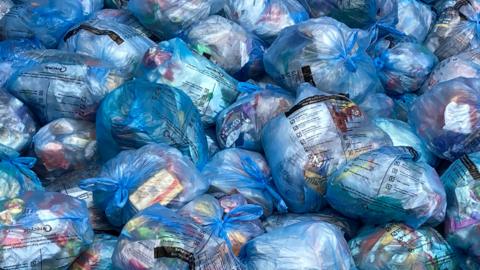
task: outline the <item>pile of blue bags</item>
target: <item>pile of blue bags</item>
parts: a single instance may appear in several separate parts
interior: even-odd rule
[[[480,0],[23,0],[0,0],[0,269],[143,270],[295,270],[299,269],[368,270],[426,269],[433,270],[480,270]]]

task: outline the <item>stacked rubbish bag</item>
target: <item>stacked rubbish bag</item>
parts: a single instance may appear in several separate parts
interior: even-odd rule
[[[480,265],[480,0],[15,0],[0,0],[0,269],[141,270],[355,270],[479,270]]]

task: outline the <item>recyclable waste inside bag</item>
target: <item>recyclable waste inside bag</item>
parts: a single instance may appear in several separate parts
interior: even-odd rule
[[[24,61],[17,61],[18,55],[25,51],[39,49],[43,49],[43,47],[38,40],[24,39],[12,39],[8,40],[0,41],[0,87],[4,85],[7,80],[14,74],[16,70],[24,65]]]
[[[0,261],[0,268],[5,269],[47,269],[67,269],[74,260],[92,244],[94,235],[89,221],[87,208],[83,202],[70,196],[59,193],[40,192],[29,192],[0,204]]]
[[[324,93],[304,83],[299,90],[299,95],[295,104],[289,111],[276,117],[265,126],[262,137],[262,142],[266,157],[270,166],[276,187],[288,206],[290,211],[298,213],[319,211],[325,204],[324,196],[326,191],[327,177],[345,163],[361,154],[392,143],[387,135],[372,124],[358,106],[349,99],[342,95],[333,95]]]
[[[154,204],[158,204],[177,209],[208,190],[209,184],[196,169],[193,163],[176,149],[164,144],[150,144],[136,150],[127,150],[120,153],[114,158],[104,164],[100,173],[97,177],[83,180],[80,184],[81,188],[92,192],[95,205],[104,210],[108,219],[112,225],[120,227],[127,223],[136,213]]]
[[[89,249],[82,253],[75,261],[70,268],[70,270],[105,270],[112,269],[112,260],[111,258],[118,239],[114,236],[106,234],[96,234],[94,238],[93,242]]]
[[[109,65],[97,59],[84,55],[54,50],[37,50],[26,52],[21,55],[18,61],[24,61],[22,66],[7,82],[5,87],[8,91],[26,104],[43,125],[59,118],[68,118],[93,121],[98,107],[105,95],[123,83],[124,79],[123,74]]]
[[[436,225],[442,222],[445,216],[446,202],[445,190],[435,170],[426,163],[418,162],[419,155],[413,148],[405,147],[385,147],[360,155],[333,174],[328,180],[326,197],[330,205],[339,212],[349,217],[359,219],[370,224],[385,224],[392,221],[403,222],[416,229],[425,223]]]

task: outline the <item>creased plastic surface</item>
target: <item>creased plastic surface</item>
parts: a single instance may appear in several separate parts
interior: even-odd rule
[[[412,36],[421,44],[425,39],[436,18],[436,14],[432,10],[430,6],[418,0],[398,0],[398,22],[395,27],[400,31],[407,35]]]
[[[80,184],[81,188],[93,192],[94,201],[95,205],[104,210],[108,219],[113,226],[121,227],[126,223],[138,212],[154,204],[158,204],[177,209],[208,190],[209,182],[203,178],[189,159],[181,154],[177,149],[164,144],[150,144],[136,150],[127,150],[122,152],[105,164],[97,177],[83,180]]]
[[[203,167],[208,158],[208,152],[207,143],[199,114],[187,95],[177,89],[164,85],[159,85],[138,81],[133,81],[124,84],[106,97],[98,111],[96,125],[98,148],[103,161],[109,160],[122,150],[140,147],[149,143],[165,143],[175,147],[194,161],[199,168]]]
[[[70,270],[108,270],[112,269],[112,260],[111,258],[118,239],[114,236],[106,234],[96,234],[92,244],[89,249],[82,253],[75,261],[70,268]]]
[[[436,226],[442,222],[445,216],[446,204],[446,196],[444,188],[436,171],[426,163],[418,162],[419,155],[413,148],[401,147],[385,147],[360,155],[333,174],[328,180],[326,197],[330,205],[336,210],[349,217],[359,219],[370,224],[385,224],[392,221],[403,222],[416,229],[425,223]]]

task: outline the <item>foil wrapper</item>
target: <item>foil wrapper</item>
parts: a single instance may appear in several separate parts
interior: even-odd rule
[[[65,118],[61,118],[51,122],[40,129],[33,139],[34,148],[36,155],[40,160],[43,166],[50,172],[54,172],[60,174],[69,171],[83,169],[90,163],[96,162],[97,158],[97,150],[96,141],[95,124],[90,122]]]
[[[185,34],[186,42],[198,53],[204,56],[222,68],[231,75],[240,80],[246,80],[250,78],[257,78],[263,75],[263,55],[266,48],[265,44],[255,35],[247,31],[241,26],[223,17],[214,15],[192,26]]]
[[[445,227],[446,238],[451,245],[461,250],[470,256],[475,261],[480,262],[480,232],[480,173],[479,169],[480,163],[480,153],[476,152],[468,155],[465,155],[455,161],[444,173],[441,178],[446,190],[448,201],[447,213]]]
[[[117,227],[121,227],[138,212],[154,204],[160,204],[170,208],[178,209],[196,197],[206,192],[209,184],[196,169],[193,163],[176,149],[164,144],[150,144],[136,150],[127,150],[120,153],[114,158],[104,164],[101,171],[97,177],[83,180],[79,183],[82,189],[93,192],[94,205],[104,210],[110,223]]]
[[[328,180],[326,198],[331,206],[336,210],[348,217],[359,219],[369,224],[385,224],[389,222],[402,222],[416,229],[425,223],[435,226],[439,224],[444,220],[447,201],[444,188],[436,171],[426,163],[418,162],[419,155],[412,147],[385,147],[362,154],[348,163],[332,175]]]
[[[111,235],[105,234],[96,234],[92,244],[89,249],[82,253],[75,261],[69,269],[70,270],[107,270],[112,269],[112,256],[118,240],[117,237]]]
[[[83,202],[72,197],[60,193],[40,192],[28,192],[23,195],[8,201],[3,202],[0,206],[0,268],[5,269],[67,269],[74,260],[92,244],[94,235],[88,217],[87,208]]]
[[[159,39],[164,40],[173,38],[195,23],[198,22],[212,14],[219,12],[222,8],[225,0],[129,0],[128,8],[138,19],[144,26],[155,34]]]
[[[258,153],[241,149],[232,148],[223,150],[214,155],[209,163],[205,167],[202,172],[204,178],[210,180],[210,192],[221,192],[227,194],[239,193],[245,197],[249,203],[260,205],[263,209],[263,214],[267,216],[271,215],[275,209],[281,212],[286,212],[287,208],[285,203],[276,190],[272,181],[270,169],[264,157]]]
[[[208,147],[200,117],[198,112],[189,98],[185,93],[167,85],[157,85],[140,81],[133,81],[126,83],[111,93],[104,99],[98,112],[96,125],[98,148],[102,160],[106,161],[112,158],[122,150],[138,148],[149,143],[164,143],[176,147],[184,154],[190,157],[200,169],[204,166],[208,158]]]
[[[137,72],[137,76],[142,79],[155,83],[165,84],[180,89],[190,97],[202,116],[202,121],[207,125],[211,125],[215,122],[215,117],[224,109],[234,102],[239,94],[237,90],[237,81],[223,70],[199,54],[192,52],[186,43],[177,37],[168,41],[163,41],[156,46],[149,49],[145,54],[142,63]]]
[[[383,90],[373,62],[366,52],[366,48],[370,45],[369,39],[363,37],[365,33],[357,29],[351,29],[344,24],[329,17],[315,18],[288,28],[280,34],[264,55],[265,70],[276,82],[292,92],[303,83],[307,82],[323,91],[334,94],[346,94],[357,102],[361,102],[366,96]]]
[[[87,19],[97,10],[103,8],[103,0],[54,0],[50,1],[44,0],[16,0],[14,5],[0,20],[0,40],[25,38],[28,39],[37,39],[48,48],[56,48],[58,43],[69,28]]]
[[[224,11],[227,17],[243,26],[247,30],[255,34],[270,44],[283,29],[296,24],[300,22],[308,20],[309,17],[307,12],[297,0],[243,0],[226,0]]]
[[[145,52],[151,47],[155,45],[155,43],[138,30],[139,29],[124,23],[121,16],[115,16],[118,18],[114,20],[92,19],[75,26],[66,33],[59,45],[59,49],[70,52],[82,54],[97,58],[110,64],[120,70],[121,73],[128,78],[132,77],[135,70],[140,63]]]
[[[28,108],[19,100],[4,90],[0,88],[0,144],[16,151],[20,152],[30,145],[32,138],[36,131],[37,127]]]
[[[219,114],[216,121],[217,137],[220,147],[223,148],[237,147],[258,152],[262,151],[261,140],[261,134],[264,127],[268,121],[280,114],[289,110],[292,106],[294,102],[294,98],[289,93],[278,87],[272,85],[266,86],[265,89],[248,84],[249,87],[253,87],[253,92],[239,97],[236,102],[229,106]],[[241,83],[239,86],[240,92],[245,84]]]
[[[190,218],[197,224],[201,225],[207,231],[220,238],[225,240],[235,255],[238,255],[242,247],[250,240],[262,234],[264,230],[260,221],[263,212],[261,207],[253,204],[239,205],[225,213],[220,201],[210,195],[202,195],[193,200],[180,209],[177,213]]]
[[[118,70],[97,59],[84,55],[53,50],[36,50],[27,52],[19,56],[18,62],[24,61],[22,66],[7,82],[5,87],[8,91],[26,104],[43,125],[59,118],[67,118],[94,121],[97,108],[104,96],[124,82],[125,78]]]
[[[262,142],[265,155],[272,172],[274,182],[280,194],[285,201],[290,211],[295,213],[314,212],[320,210],[325,204],[324,196],[326,191],[327,177],[348,161],[352,160],[361,154],[387,145],[391,145],[391,141],[385,133],[373,125],[359,107],[349,99],[342,95],[331,95],[305,84],[300,88],[296,103],[290,110],[268,122],[263,131]]]
[[[432,152],[438,156],[452,161],[466,154],[472,153],[480,150],[479,132],[480,122],[480,114],[479,110],[480,104],[480,81],[476,79],[457,78],[453,80],[447,81],[436,85],[428,92],[417,98],[417,99],[410,111],[409,117],[409,121],[414,128],[416,132],[424,141]]]
[[[285,270],[306,269],[331,269],[346,270],[355,269],[355,265],[349,251],[347,242],[343,237],[342,233],[336,226],[323,222],[301,222],[263,234],[248,242],[242,250],[240,257],[241,261],[246,265],[247,269],[281,269]]]
[[[429,227],[423,227],[415,230],[403,224],[390,224],[376,228],[366,228],[354,239],[349,242],[351,253],[359,270],[367,269],[371,270],[390,269],[457,269],[458,263],[456,253],[437,231]]]
[[[181,216],[173,211],[163,207],[158,203],[140,213],[129,221],[123,229],[112,258],[114,267],[121,269],[143,270],[147,269],[168,270],[172,269],[185,270],[206,270],[225,269],[238,270],[243,269],[241,265],[230,250],[225,240],[209,233],[189,218]]]

